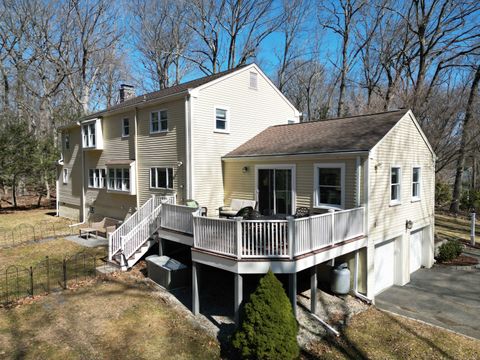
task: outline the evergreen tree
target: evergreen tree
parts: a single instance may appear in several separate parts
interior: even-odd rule
[[[291,305],[281,283],[270,270],[261,280],[256,290],[250,297],[249,301],[245,304],[242,323],[239,329],[234,336],[233,341],[233,347],[238,351],[240,356],[245,359],[296,359],[299,355],[299,347],[297,342],[297,338],[298,329],[297,322],[293,314]]]

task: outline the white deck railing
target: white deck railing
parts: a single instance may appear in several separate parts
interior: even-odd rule
[[[351,239],[364,235],[364,208],[353,209],[317,215],[306,218],[295,219],[291,217],[286,220],[254,220],[206,218],[195,215],[193,219],[194,247],[231,256],[238,258],[292,258],[303,254],[321,249]]]
[[[163,204],[163,210],[161,213],[161,224],[162,228],[176,231],[181,232],[188,234],[193,234],[193,213],[198,212],[198,209],[183,205]]]
[[[136,229],[145,219],[149,217],[158,206],[163,203],[175,204],[175,195],[169,195],[165,196],[153,196],[149,199],[133,214],[127,219],[113,232],[108,234],[109,248],[109,260],[112,260],[113,256],[119,251],[124,249],[125,243],[126,242],[121,239]]]

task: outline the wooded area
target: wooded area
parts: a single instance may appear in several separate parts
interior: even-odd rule
[[[480,79],[480,2],[470,0],[176,0],[114,2],[105,0],[0,0],[0,182],[4,189],[27,185],[48,196],[55,179],[55,161],[59,156],[57,148],[57,127],[92,111],[116,103],[119,83],[136,85],[137,93],[164,88],[195,77],[237,67],[254,61],[264,68],[277,85],[303,114],[303,121],[380,111],[403,107],[412,108],[437,154],[438,203],[450,204],[452,212],[480,205],[480,197],[478,177],[480,114],[478,91]]]

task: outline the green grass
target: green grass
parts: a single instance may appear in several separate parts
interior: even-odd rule
[[[449,214],[441,213],[437,213],[435,216],[435,230],[437,234],[440,238],[449,239],[461,239],[465,240],[470,241],[470,220],[466,218],[461,216],[455,217]],[[478,219],[476,225],[476,243],[480,243],[480,219]]]
[[[340,338],[328,341],[322,340],[312,343],[308,351],[304,353],[304,358],[341,359],[475,359],[480,358],[480,341],[475,340],[411,320],[388,314],[373,308],[367,311],[355,316]]]
[[[0,358],[7,359],[215,359],[220,357],[219,345],[216,339],[210,336],[203,330],[192,325],[191,315],[178,311],[163,301],[144,285],[120,276],[105,282],[99,281],[89,286],[50,295],[12,309],[0,309]]]

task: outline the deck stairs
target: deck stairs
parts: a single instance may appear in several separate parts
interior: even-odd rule
[[[157,233],[160,226],[160,216],[162,209],[162,205],[166,203],[175,204],[175,195],[167,196],[153,196],[146,202],[120,226],[108,236],[109,244],[109,248],[108,259],[111,264],[118,267],[121,271],[126,271],[135,265],[157,241]]]

